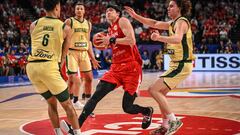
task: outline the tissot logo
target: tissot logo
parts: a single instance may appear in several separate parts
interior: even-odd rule
[[[81,130],[83,135],[140,135],[148,135],[150,131],[158,127],[162,123],[162,119],[159,114],[154,115],[151,126],[145,130],[141,129],[141,123],[142,119],[141,115],[117,114],[105,114],[101,115],[96,115],[96,118],[88,118],[84,124]],[[240,131],[240,127],[236,125],[240,125],[240,122],[229,120],[216,118],[196,116],[182,115],[177,117],[182,120],[184,124],[182,128],[175,135],[184,135],[182,134],[191,135],[215,135],[219,134],[223,135],[238,134]],[[41,121],[36,121],[26,124],[21,127],[22,132],[29,134],[40,135],[50,135],[54,134],[52,127],[49,120],[39,120]]]
[[[202,56],[197,58],[199,59],[199,60],[202,64],[201,63],[202,67],[202,68],[206,68],[207,67],[206,64],[210,64],[210,67],[213,68],[217,67],[220,68],[224,68],[228,67],[235,68],[240,68],[240,58],[235,56],[229,57],[219,56],[221,57],[214,57]]]
[[[196,56],[196,58],[194,62],[194,69],[192,70],[200,70],[205,71],[203,70],[220,71],[240,71],[240,54],[195,54]],[[167,70],[169,66],[170,59],[169,56],[165,55],[164,56],[164,70]]]

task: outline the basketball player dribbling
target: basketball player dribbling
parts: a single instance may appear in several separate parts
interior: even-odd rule
[[[107,5],[106,15],[107,19],[110,24],[108,31],[108,35],[106,36],[103,35],[98,37],[99,42],[101,42],[100,46],[109,46],[112,50],[113,54],[112,59],[112,63],[109,71],[104,74],[100,81],[97,85],[95,93],[93,95],[84,107],[82,112],[79,118],[79,124],[82,128],[83,123],[95,108],[98,102],[110,92],[119,87],[119,86],[123,86],[124,92],[122,104],[123,111],[129,114],[137,114],[139,113],[143,115],[142,126],[141,126],[144,130],[150,126],[152,118],[153,108],[151,107],[143,107],[134,103],[135,99],[137,96],[137,91],[141,82],[142,78],[142,70],[141,68],[142,64],[142,60],[137,48],[136,43],[134,32],[132,26],[130,22],[127,18],[121,16],[121,9],[116,5]],[[66,124],[68,128],[69,126],[65,121],[61,121]]]

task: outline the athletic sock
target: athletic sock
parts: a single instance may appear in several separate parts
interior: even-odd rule
[[[55,135],[63,135],[63,134],[60,128],[54,128]]]
[[[82,100],[85,100],[86,94],[84,92],[82,95]]]
[[[70,100],[74,99],[73,98],[73,94],[70,94]]]
[[[176,121],[176,118],[174,114],[172,113],[171,113],[167,115],[167,118],[171,121]]]
[[[75,135],[81,135],[80,129],[75,129],[73,130],[74,134]]]
[[[73,96],[73,103],[76,103],[78,100],[78,96]]]
[[[168,129],[169,127],[169,123],[168,125],[169,119],[163,119],[163,121],[162,126]]]

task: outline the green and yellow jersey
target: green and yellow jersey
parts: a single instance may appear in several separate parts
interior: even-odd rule
[[[28,58],[28,61],[37,61],[46,60],[59,62],[61,61],[62,49],[62,45],[64,40],[63,35],[64,23],[60,20],[56,18],[50,17],[43,17],[36,21],[35,26],[31,34],[31,53]]]
[[[73,31],[73,34],[71,40],[71,44],[70,49],[83,51],[87,51],[89,47],[89,40],[88,35],[89,37],[88,33],[89,35],[90,25],[89,23],[85,18],[82,23],[81,21],[73,17],[70,18],[71,22],[71,27]]]
[[[186,21],[189,27],[187,33],[183,35],[183,36],[182,40],[180,44],[168,44],[167,47],[167,52],[169,55],[171,59],[171,61],[175,62],[182,61],[187,61],[194,60],[195,58],[195,56],[193,54],[193,46],[192,35],[191,26],[187,18],[183,17],[180,17],[178,18],[170,24],[169,29],[169,36],[171,36],[175,34],[174,27],[176,23],[178,20],[182,20]]]

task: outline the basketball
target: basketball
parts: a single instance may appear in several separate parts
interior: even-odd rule
[[[96,33],[93,37],[93,46],[98,49],[101,50],[103,50],[107,48],[108,47],[104,47],[100,46],[102,47],[98,46],[103,42],[98,42],[97,39],[97,37],[104,36],[108,35],[107,34],[103,32],[100,32]]]

